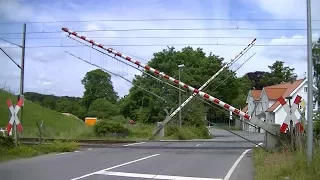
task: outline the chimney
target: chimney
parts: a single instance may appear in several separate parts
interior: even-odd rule
[[[307,72],[305,72],[304,77],[305,80],[307,77]]]

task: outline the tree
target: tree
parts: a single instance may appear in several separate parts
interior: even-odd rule
[[[55,105],[56,99],[52,96],[49,96],[45,97],[42,101],[42,105],[47,108],[54,109],[55,109]]]
[[[289,66],[284,66],[284,62],[282,61],[277,61],[273,64],[274,65],[268,66],[271,71],[271,72],[265,75],[262,80],[265,83],[263,84],[270,85],[279,84],[282,82],[284,82],[295,81],[297,77],[294,73],[294,68],[290,68]]]
[[[113,86],[111,80],[111,76],[109,73],[105,72],[100,69],[96,69],[86,73],[86,74],[83,80],[81,81],[84,86],[85,90],[83,98],[83,103],[86,108],[90,107],[91,103],[97,99],[103,98],[111,102],[111,103],[115,103],[117,101],[118,97],[117,93],[114,91]]]
[[[100,99],[96,99],[90,106],[89,110],[88,111],[88,115],[90,116],[94,116],[100,119],[106,119],[112,116],[118,115],[120,110],[118,106],[105,99],[101,98]]]
[[[312,55],[314,70],[314,77],[316,82],[316,86],[319,90],[320,88],[320,39],[319,37],[318,41],[314,42],[313,45],[312,51]],[[319,103],[320,101],[320,91],[316,91],[315,94],[316,99]]]
[[[134,80],[134,85],[130,90],[128,95],[121,100],[120,104],[122,113],[125,117],[129,117],[137,121],[149,123],[153,123],[164,120],[166,114],[163,109],[166,107],[175,108],[179,105],[179,98],[178,90],[154,79],[144,74],[140,76],[136,76]],[[171,76],[178,79],[179,70],[178,67],[179,64],[184,64],[185,66],[181,72],[181,80],[191,86],[198,88],[203,84],[224,65],[223,58],[212,54],[206,55],[201,48],[194,49],[190,47],[186,47],[179,51],[178,51],[173,48],[169,48],[153,54],[155,55],[147,65],[162,71]],[[208,94],[214,95],[217,98],[221,99],[226,102],[230,102],[237,97],[240,91],[235,73],[227,68],[216,78],[215,78],[205,90]],[[141,86],[154,93],[164,98],[166,101],[160,99],[153,96],[137,87],[137,85]],[[183,93],[183,97],[182,102],[192,94],[187,89],[183,89],[188,92]],[[205,108],[201,106],[196,106],[203,108],[195,110],[198,112],[205,112]],[[189,118],[185,117],[182,122],[187,122]],[[190,103],[195,103],[193,99]],[[227,77],[228,81],[224,81]]]
[[[248,93],[252,88],[253,87],[252,84],[254,84],[250,80],[247,74],[243,76],[244,77],[238,78],[238,87],[239,85],[240,92],[237,98],[236,98],[232,101],[232,105],[239,108],[243,108],[246,104],[246,101]]]
[[[268,73],[269,72],[260,71],[256,71],[254,72],[249,72],[244,76],[248,76],[247,77],[252,83],[252,87],[255,87],[255,89],[259,89],[260,90],[264,87],[266,86],[265,82],[262,81],[262,80]]]

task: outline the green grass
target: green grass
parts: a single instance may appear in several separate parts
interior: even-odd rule
[[[62,142],[56,141],[54,142],[49,144],[37,145],[20,145],[16,147],[7,148],[3,147],[0,147],[0,161],[5,161],[20,158],[27,158],[45,154],[61,152],[69,152],[77,150],[79,147],[77,143],[73,142]]]
[[[307,166],[306,156],[305,152],[300,151],[294,152],[290,152],[286,151],[282,152],[274,152],[270,153],[260,148],[256,148],[253,153],[255,170],[254,175],[255,173],[255,180],[275,180],[279,179],[302,180],[315,180],[319,179],[320,175],[320,148],[316,148],[314,152],[312,164],[309,166]]]
[[[22,123],[24,130],[20,137],[38,137],[38,129],[36,123],[37,122],[41,123],[42,120],[45,133],[45,137],[59,137],[63,136],[68,137],[75,136],[84,132],[88,131],[89,127],[87,127],[84,123],[73,117],[64,115],[61,113],[45,108],[37,104],[31,102],[26,99],[23,110]],[[11,94],[5,91],[0,90],[0,127],[6,127],[9,119],[9,111],[6,102],[7,99],[11,99],[13,104],[16,104],[17,100],[17,96]]]

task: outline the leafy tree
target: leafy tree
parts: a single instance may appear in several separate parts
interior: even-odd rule
[[[129,117],[137,121],[149,123],[154,123],[158,121],[162,121],[165,117],[165,113],[163,109],[166,107],[175,108],[178,106],[179,98],[178,90],[163,83],[157,81],[144,74],[140,76],[136,76],[134,80],[134,85],[130,90],[128,95],[124,98],[120,100],[119,104],[122,112],[125,117]],[[201,48],[194,49],[190,47],[186,47],[179,51],[172,48],[165,49],[159,52],[155,53],[153,59],[149,62],[149,66],[158,69],[175,78],[178,79],[179,70],[178,67],[179,64],[184,64],[185,66],[181,72],[181,80],[191,86],[198,88],[203,84],[216,72],[224,65],[223,58],[212,54],[206,55]],[[227,69],[217,77],[205,90],[208,94],[214,95],[217,98],[221,99],[226,102],[230,102],[237,97],[240,92],[237,81],[236,74],[232,71]],[[141,86],[158,95],[164,98],[166,101],[161,100],[138,88],[136,85]],[[183,102],[192,93],[186,92],[182,101]],[[187,122],[189,121],[187,117],[183,122]],[[228,81],[223,81],[227,78],[228,76]],[[194,100],[189,103],[195,103]],[[206,110],[202,110],[203,113]]]
[[[56,98],[55,98],[52,96],[46,96],[42,101],[42,105],[45,107],[52,109],[55,109],[55,106]]]
[[[320,37],[317,41],[313,43],[312,55],[314,70],[314,77],[316,81],[316,86],[319,90],[320,88]],[[320,91],[316,91],[315,93],[317,102],[320,102]]]
[[[80,107],[80,104],[79,103],[75,103],[66,98],[60,98],[56,103],[55,105],[56,109],[56,111],[62,112],[69,113],[76,115],[76,113]]]
[[[101,98],[100,99],[96,99],[90,106],[89,110],[88,111],[88,115],[90,116],[94,116],[100,119],[106,119],[112,116],[118,115],[120,110],[118,106],[105,99]]]
[[[117,93],[114,91],[113,86],[111,80],[111,75],[106,72],[105,72],[100,69],[96,69],[86,73],[86,74],[83,80],[81,81],[84,86],[85,90],[83,98],[83,103],[86,108],[89,108],[92,102],[96,100],[96,99],[103,98],[113,103],[117,101],[118,97]]]
[[[252,87],[256,87],[255,88],[260,90],[268,84],[264,84],[266,83],[261,80],[268,74],[268,72],[260,71],[256,71],[254,72],[249,72],[244,76],[248,76],[247,77],[252,83]]]
[[[284,66],[284,62],[282,61],[276,61],[273,65],[269,66],[268,66],[271,71],[271,72],[265,75],[262,80],[266,85],[270,85],[279,84],[282,82],[287,82],[296,80],[297,76],[294,73],[294,68],[290,68],[289,66]]]

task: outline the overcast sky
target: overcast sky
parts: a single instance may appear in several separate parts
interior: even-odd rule
[[[103,29],[122,29],[193,28],[221,28],[220,30],[202,31],[109,31],[80,33],[108,46],[139,58],[140,62],[147,63],[152,56],[154,52],[160,51],[168,45],[180,44],[219,44],[199,46],[207,53],[212,52],[229,60],[243,49],[253,38],[257,37],[256,45],[239,60],[231,69],[235,69],[254,53],[258,53],[237,72],[238,76],[257,70],[268,71],[268,66],[276,60],[282,60],[288,65],[294,68],[299,77],[303,77],[307,69],[306,54],[306,46],[269,46],[273,45],[306,45],[306,30],[293,30],[294,29],[306,29],[306,21],[249,21],[251,19],[284,19],[289,20],[306,19],[306,11],[305,0],[185,0],[88,0],[84,1],[74,0],[0,0],[0,21],[5,23],[0,23],[0,37],[21,45],[22,22],[45,22],[43,23],[27,23],[27,35],[26,48],[25,71],[25,92],[37,92],[47,94],[75,96],[82,96],[84,90],[81,81],[86,72],[95,68],[65,53],[67,51],[116,73],[120,74],[131,80],[138,71],[87,47],[60,47],[62,46],[83,45],[65,36],[61,30],[63,26],[75,31],[83,31]],[[19,83],[20,71],[0,50],[0,85],[9,87],[15,93],[19,92]],[[92,20],[123,19],[172,19],[191,18],[231,19],[230,20],[198,21],[136,21],[132,22],[122,21],[89,21]],[[112,77],[113,85],[120,96],[127,94],[131,84],[118,77]],[[20,63],[21,49],[0,40],[0,46],[13,58]],[[312,17],[315,21],[320,19],[320,1],[312,0]],[[166,37],[170,36],[189,37],[221,37],[219,38],[169,38],[163,39],[139,38],[120,38],[118,37]],[[313,39],[319,38],[320,20],[312,23],[313,29]],[[116,45],[140,45],[150,44],[163,46],[113,46]],[[89,22],[56,22],[59,21],[73,21],[87,21]],[[239,28],[239,30],[228,30],[224,28]],[[287,30],[264,30],[260,29],[289,29]],[[243,19],[247,21],[237,21],[233,19]],[[179,50],[184,46],[174,46]],[[100,38],[102,37],[115,37],[113,38]],[[229,46],[235,44],[240,46]],[[200,47],[195,45],[194,48]]]

